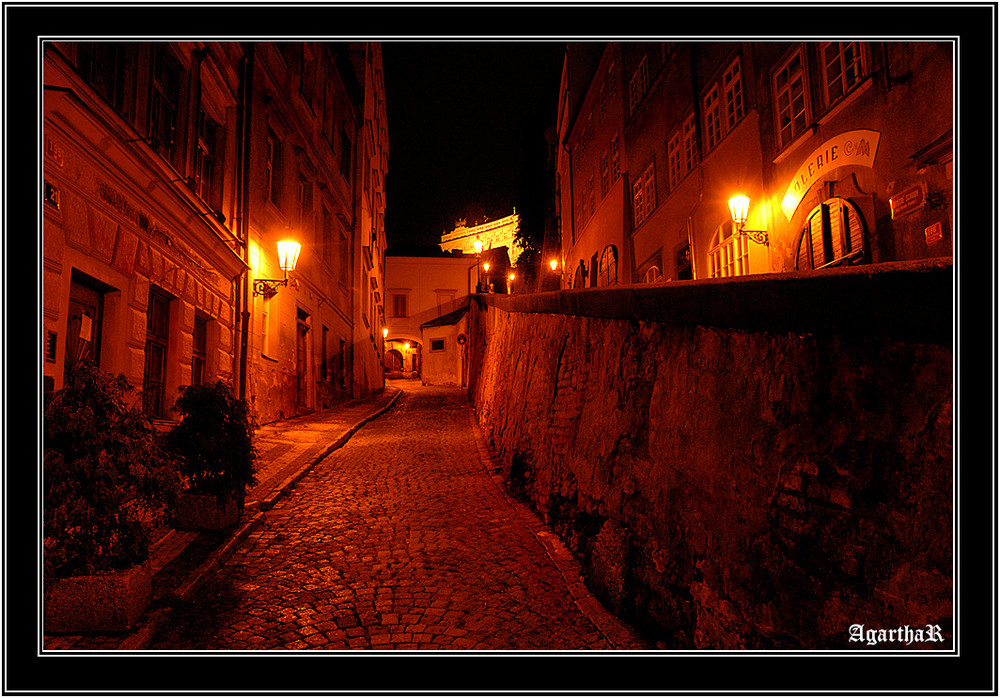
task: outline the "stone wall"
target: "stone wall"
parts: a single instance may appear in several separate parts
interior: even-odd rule
[[[478,420],[514,491],[530,503],[582,562],[589,587],[611,608],[643,629],[663,648],[860,648],[848,640],[852,624],[888,629],[938,624],[949,647],[952,609],[952,272],[950,260],[833,271],[597,291],[565,291],[532,296],[478,297],[471,315],[471,391]]]

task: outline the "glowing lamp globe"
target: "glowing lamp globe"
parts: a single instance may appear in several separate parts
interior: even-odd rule
[[[294,271],[301,247],[299,243],[291,240],[282,240],[277,243],[280,269],[285,272],[289,272]]]
[[[733,222],[738,228],[742,228],[746,223],[750,201],[749,198],[743,195],[736,195],[729,200],[729,206]]]

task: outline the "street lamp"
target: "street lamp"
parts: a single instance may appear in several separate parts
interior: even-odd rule
[[[558,260],[554,258],[550,260],[549,264],[550,268],[553,272],[557,271],[558,265]]]
[[[477,293],[482,291],[482,271],[479,267],[479,260],[483,244],[481,240],[477,238],[473,243],[477,257]]]
[[[272,295],[276,293],[279,286],[287,286],[290,272],[294,271],[301,248],[300,244],[294,240],[284,239],[277,243],[279,262],[279,267],[284,273],[284,277],[280,279],[254,279],[253,284],[253,295]]]
[[[508,277],[508,287],[507,289],[508,295],[512,292],[513,284],[513,283],[515,279],[515,275],[514,273],[510,273]]]
[[[729,201],[729,206],[732,220],[736,229],[736,233],[745,235],[758,244],[768,245],[768,231],[746,230],[744,227],[746,223],[749,208],[750,200],[746,195],[735,195]]]

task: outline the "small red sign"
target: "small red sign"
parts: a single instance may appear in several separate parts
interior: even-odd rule
[[[924,229],[926,244],[929,246],[941,241],[943,238],[943,227],[941,222],[938,222]]]
[[[923,207],[925,203],[925,195],[922,185],[914,185],[895,197],[890,198],[891,218],[894,220],[904,215]]]

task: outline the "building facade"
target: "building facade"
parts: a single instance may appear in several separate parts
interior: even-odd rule
[[[175,419],[171,408],[179,387],[224,378],[249,400],[260,423],[319,409],[382,388],[380,344],[372,339],[381,319],[382,189],[388,156],[379,47],[373,44],[197,42],[53,42],[44,44],[43,203],[43,374],[46,391],[61,388],[68,364],[89,356],[105,371],[125,374],[142,396],[143,409],[155,420]],[[276,242],[287,238],[301,244],[297,267],[287,276],[278,266]]]
[[[433,373],[443,368],[442,359],[447,354],[449,362],[456,352],[454,342],[456,335],[442,325],[437,325],[432,337],[425,342],[424,325],[466,307],[480,280],[478,257],[474,255],[455,254],[447,255],[438,256],[390,255],[386,257],[386,297],[385,369],[391,375],[420,376],[427,359],[432,363]]]
[[[569,44],[564,65],[557,119],[556,199],[561,243],[561,288],[573,288],[673,281],[951,256],[953,231],[952,197],[953,47],[947,43],[913,42],[806,42],[728,43],[689,42]],[[739,193],[749,198],[749,211],[742,229],[734,224],[728,201]]]

